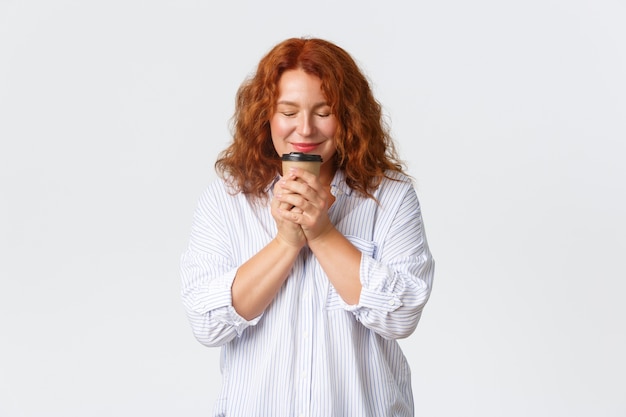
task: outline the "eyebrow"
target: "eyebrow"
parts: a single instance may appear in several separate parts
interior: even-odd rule
[[[281,100],[276,103],[278,105],[286,105],[295,107],[299,107],[297,103],[285,100]],[[320,107],[329,106],[331,106],[326,102],[320,102],[313,105],[314,110],[315,109]]]

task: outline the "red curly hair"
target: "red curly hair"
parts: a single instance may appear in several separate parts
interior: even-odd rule
[[[374,97],[368,81],[352,58],[345,50],[326,40],[311,38],[292,38],[279,43],[260,61],[256,72],[242,84],[237,93],[235,111],[232,121],[233,141],[219,156],[215,166],[219,175],[228,181],[234,190],[261,199],[266,197],[267,188],[281,170],[281,160],[273,145],[269,121],[275,110],[280,77],[286,70],[301,69],[320,78],[322,91],[338,121],[338,128],[335,135],[336,151],[333,162],[336,168],[345,171],[347,185],[370,198],[388,171],[404,172],[388,130],[383,120],[381,105]]]

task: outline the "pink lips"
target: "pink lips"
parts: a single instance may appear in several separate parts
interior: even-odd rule
[[[292,147],[298,152],[306,153],[310,153],[311,152],[317,148],[318,144],[314,143],[315,144],[307,143],[291,143]]]

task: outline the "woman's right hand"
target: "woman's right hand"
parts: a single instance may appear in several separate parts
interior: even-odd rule
[[[306,243],[306,237],[302,228],[300,225],[280,214],[286,211],[295,210],[299,210],[299,209],[291,207],[286,203],[280,201],[280,197],[285,191],[280,186],[280,182],[277,182],[274,187],[273,191],[274,197],[271,202],[271,212],[278,228],[277,238],[290,245],[295,247],[302,248]]]

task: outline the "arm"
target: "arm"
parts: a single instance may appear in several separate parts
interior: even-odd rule
[[[247,255],[235,255],[236,248],[231,247],[232,237],[224,221],[233,211],[225,202],[232,198],[222,189],[214,186],[202,195],[195,213],[189,245],[181,259],[182,299],[195,335],[200,342],[208,346],[217,346],[229,342],[247,327],[256,324],[265,309],[271,302],[284,282],[305,240],[301,228],[291,222],[277,221],[277,236],[262,249],[240,265],[238,260]],[[272,214],[277,210],[278,201],[272,201]]]
[[[362,253],[346,239],[332,224],[328,216],[328,210],[332,203],[333,198],[329,190],[320,183],[318,178],[305,170],[292,168],[289,175],[278,184],[286,190],[285,195],[277,194],[277,199],[280,203],[277,218],[281,218],[290,223],[300,226],[309,248],[313,252],[333,286],[347,304],[358,304],[362,285],[359,278],[359,267]],[[294,208],[285,211],[285,206]]]
[[[194,335],[199,342],[207,346],[220,346],[230,341],[249,326],[255,323],[246,320],[238,314],[232,306],[231,288],[238,266],[230,244],[231,238],[228,228],[224,223],[223,205],[224,191],[217,183],[213,183],[200,197],[194,215],[188,247],[182,255],[180,264],[181,284],[181,298]]]
[[[235,310],[243,317],[249,320],[260,315],[271,302],[287,277],[299,252],[300,248],[293,246],[279,238],[275,238],[266,246],[238,269],[232,287],[232,300]]]
[[[360,266],[362,253],[332,225],[321,235],[308,241],[309,248],[313,252],[332,285],[346,303],[354,305],[358,304],[360,298],[362,287],[360,279]]]
[[[280,214],[282,202],[274,198],[271,202],[271,210],[277,226],[277,235],[273,240],[238,269],[232,288],[233,305],[239,314],[246,318],[251,319],[261,314],[272,301],[287,277],[301,249],[306,244],[306,238],[300,226],[289,220],[284,220]],[[280,184],[276,184],[274,192],[279,195],[282,191]]]
[[[323,195],[313,180],[306,178],[306,173],[302,173],[302,181],[290,181],[285,184],[293,194],[284,197],[286,201],[299,208],[298,212],[286,212],[282,214],[301,224],[307,237],[309,246],[314,253],[335,289],[346,304],[345,308],[353,313],[362,324],[387,338],[401,338],[410,335],[417,325],[423,308],[429,297],[434,269],[434,263],[426,242],[419,204],[414,189],[405,181],[384,181],[379,196],[382,209],[376,211],[372,210],[370,218],[377,219],[370,224],[363,224],[364,230],[374,228],[373,242],[352,237],[348,240],[327,219]]]
[[[400,194],[392,193],[394,201],[386,198],[381,198],[381,204],[396,206],[389,214],[389,226],[383,226],[378,221],[374,237],[376,244],[375,250],[363,255],[360,267],[360,275],[363,287],[359,305],[352,310],[359,321],[385,338],[397,339],[407,337],[415,330],[424,307],[429,299],[434,272],[434,261],[428,247],[424,230],[419,203],[413,187],[408,187]],[[401,189],[401,183],[387,183],[389,187]]]

